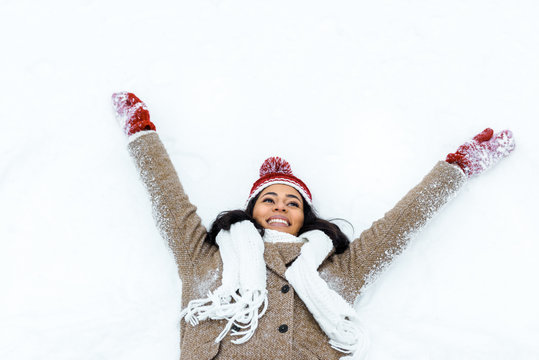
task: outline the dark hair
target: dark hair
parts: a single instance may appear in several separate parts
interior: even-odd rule
[[[337,254],[344,252],[348,247],[350,243],[349,239],[340,229],[337,225],[327,220],[319,218],[314,209],[302,197],[304,206],[303,210],[304,214],[304,222],[302,227],[299,231],[299,235],[311,230],[321,230],[331,239],[335,248]],[[214,245],[217,234],[222,230],[229,230],[232,224],[246,220],[251,221],[263,237],[264,232],[264,228],[256,222],[252,215],[255,204],[260,195],[260,193],[247,204],[246,210],[234,210],[221,212],[214,221],[204,240]]]

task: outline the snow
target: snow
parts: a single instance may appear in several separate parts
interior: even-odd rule
[[[0,4],[0,31],[3,35],[0,62],[0,94],[3,124],[0,139],[0,356],[2,360],[49,359],[178,359],[178,320],[181,286],[172,257],[153,223],[150,203],[126,149],[127,141],[112,115],[110,94],[124,90],[133,91],[145,101],[189,195],[206,225],[222,210],[242,207],[263,160],[270,156],[282,156],[311,190],[315,207],[324,218],[346,218],[354,227],[343,226],[350,235],[357,235],[390,208],[440,160],[486,127],[513,130],[517,149],[488,172],[471,180],[356,303],[371,342],[369,359],[539,359],[539,291],[537,287],[539,232],[535,223],[538,195],[539,155],[536,144],[539,86],[539,4],[535,1],[405,1],[354,2],[225,0],[163,1],[52,0],[48,2],[3,0]]]

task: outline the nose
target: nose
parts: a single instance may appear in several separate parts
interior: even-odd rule
[[[276,202],[274,208],[275,211],[287,212],[285,211],[287,210],[285,204],[282,202]]]

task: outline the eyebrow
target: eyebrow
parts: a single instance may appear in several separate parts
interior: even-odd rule
[[[286,197],[294,198],[301,201],[300,198],[295,195],[291,194],[286,194]],[[261,196],[270,195],[278,196],[278,194],[274,192],[268,192],[264,194]]]

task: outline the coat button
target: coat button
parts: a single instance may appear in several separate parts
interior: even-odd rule
[[[289,285],[284,285],[283,287],[282,285],[281,291],[282,293],[286,293],[288,292],[290,288]]]
[[[278,332],[285,333],[288,331],[288,326],[286,324],[282,324],[284,325],[279,326],[278,330],[280,331]]]

